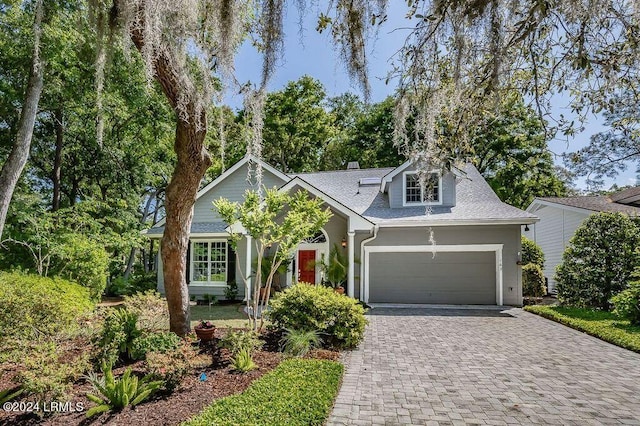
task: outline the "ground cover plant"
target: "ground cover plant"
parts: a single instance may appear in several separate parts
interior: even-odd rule
[[[636,352],[640,352],[640,326],[631,324],[629,320],[623,319],[610,312],[582,308],[568,307],[561,307],[541,306],[537,305],[523,307],[526,311],[531,312],[589,334],[608,342],[616,345]]]
[[[187,426],[255,424],[286,425],[321,425],[325,423],[338,392],[343,371],[343,366],[335,362],[323,360],[290,359],[282,362],[276,369],[255,382],[243,393],[218,400],[199,415],[182,425]]]

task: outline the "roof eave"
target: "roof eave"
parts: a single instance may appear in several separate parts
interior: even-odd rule
[[[520,218],[498,219],[467,219],[438,220],[410,221],[411,220],[403,221],[392,221],[394,220],[378,222],[378,224],[381,228],[400,227],[414,227],[429,226],[433,227],[452,226],[506,225],[526,225],[533,224],[541,220],[535,216],[530,218]]]

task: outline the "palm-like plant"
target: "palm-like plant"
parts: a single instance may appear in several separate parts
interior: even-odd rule
[[[323,268],[326,280],[333,288],[337,288],[343,285],[347,278],[349,264],[348,262],[348,258],[335,243],[330,252],[327,262],[323,262]]]
[[[131,368],[127,369],[119,380],[115,380],[111,366],[104,363],[102,364],[103,377],[99,377],[91,372],[88,378],[89,381],[100,395],[87,394],[87,398],[98,405],[88,410],[86,416],[88,417],[108,411],[113,410],[119,410],[129,405],[134,406],[142,402],[146,399],[154,392],[162,386],[163,381],[152,381],[150,376],[148,375],[141,379],[132,374]]]

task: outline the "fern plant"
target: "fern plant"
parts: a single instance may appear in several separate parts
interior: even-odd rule
[[[152,381],[149,375],[141,379],[132,374],[131,368],[127,369],[120,379],[115,379],[110,365],[102,364],[103,377],[99,377],[95,374],[91,373],[88,378],[93,387],[101,395],[87,394],[87,398],[98,405],[87,411],[86,416],[89,417],[108,411],[115,410],[119,410],[127,406],[134,406],[144,401],[154,392],[162,386],[163,381]]]
[[[300,357],[304,356],[312,349],[320,346],[321,342],[320,333],[316,330],[285,329],[285,333],[281,342],[283,351],[287,354]]]
[[[232,364],[232,368],[236,371],[243,373],[253,370],[257,367],[252,358],[251,350],[247,347],[240,349],[233,359]]]

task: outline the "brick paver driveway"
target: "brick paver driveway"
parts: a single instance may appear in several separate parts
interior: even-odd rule
[[[345,376],[329,424],[333,425],[346,424],[542,424],[640,424],[640,355],[608,344],[584,334],[518,309],[506,311],[422,309],[395,309],[379,308],[371,311],[365,341],[358,350],[347,354]]]

